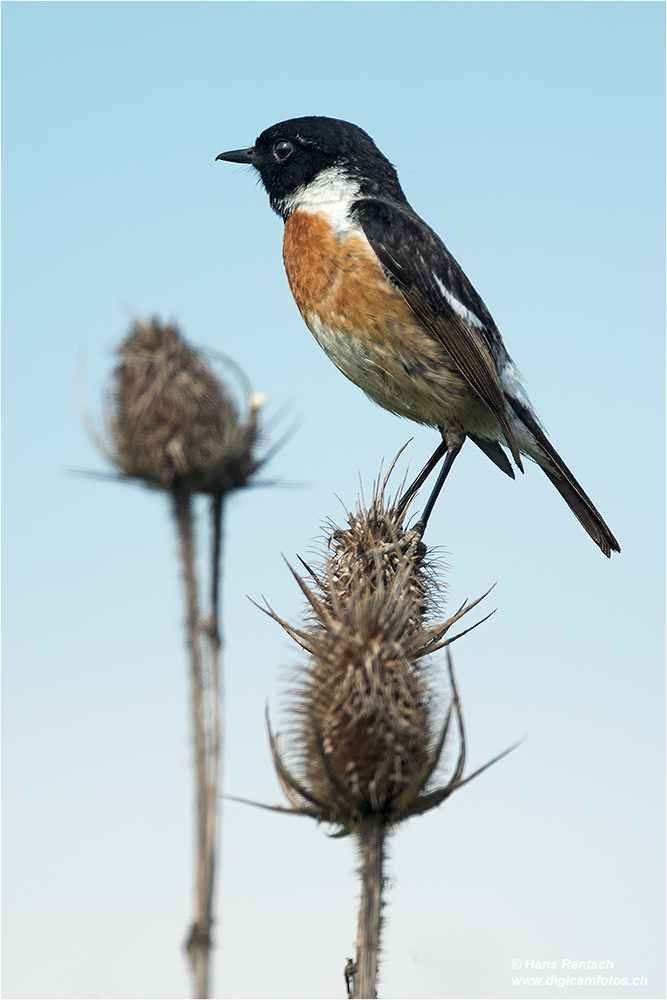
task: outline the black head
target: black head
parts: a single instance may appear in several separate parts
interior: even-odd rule
[[[326,117],[303,117],[278,123],[261,133],[252,148],[221,153],[217,159],[250,164],[258,170],[274,210],[285,217],[293,210],[305,188],[319,176],[342,189],[346,184],[350,193],[356,189],[360,197],[379,197],[401,202],[405,200],[395,169],[383,155],[368,134],[351,123]]]

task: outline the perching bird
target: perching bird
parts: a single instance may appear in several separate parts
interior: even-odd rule
[[[440,488],[467,436],[505,473],[515,478],[504,445],[522,472],[521,453],[535,460],[605,555],[621,549],[604,520],[548,440],[489,311],[439,237],[408,205],[395,170],[365,131],[350,123],[325,117],[305,117],[281,122],[262,132],[253,147],[221,153],[216,159],[253,165],[258,171],[273,208],[285,221],[283,256],[290,288],[305,323],[335,365],[377,403],[391,412],[439,429],[444,440],[401,501],[404,507],[444,455],[440,477],[418,525],[423,530]]]

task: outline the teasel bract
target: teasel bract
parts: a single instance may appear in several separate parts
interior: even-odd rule
[[[387,837],[397,824],[440,805],[452,793],[511,751],[506,751],[465,777],[466,743],[461,705],[448,648],[449,703],[443,714],[437,711],[431,656],[471,629],[452,634],[453,627],[487,595],[466,603],[445,621],[436,622],[441,606],[441,589],[421,538],[402,527],[403,514],[385,500],[386,476],[367,510],[362,500],[344,528],[332,529],[323,565],[316,570],[304,563],[308,580],[291,570],[308,603],[307,620],[300,628],[285,621],[267,604],[265,609],[308,654],[307,663],[296,672],[290,695],[291,727],[283,741],[272,730],[267,711],[267,724],[275,771],[291,807],[269,806],[265,808],[307,816],[334,826],[334,837],[353,835],[358,846],[362,882],[353,997],[375,997]],[[451,742],[459,742],[453,773],[443,780],[443,751]]]

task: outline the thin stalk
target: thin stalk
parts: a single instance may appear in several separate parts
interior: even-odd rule
[[[210,929],[214,921],[213,904],[217,864],[219,780],[221,761],[221,711],[220,666],[221,637],[220,630],[220,579],[223,525],[224,493],[220,492],[211,498],[211,540],[210,615],[203,628],[204,641],[203,674],[206,736],[205,749],[205,770],[207,790],[206,805],[206,883],[207,887],[206,916],[210,940]]]
[[[381,920],[384,855],[384,840],[386,833],[386,825],[382,817],[376,814],[370,816],[363,820],[356,832],[361,861],[360,873],[362,880],[357,947],[357,970],[354,986],[353,998],[362,998],[372,1000],[377,996],[376,987]]]
[[[226,493],[221,490],[211,497],[211,507],[210,616],[203,631],[206,638],[205,677],[206,682],[208,726],[207,766],[211,809],[209,815],[210,843],[213,853],[211,860],[211,893],[213,888],[217,839],[217,811],[219,775],[221,763],[221,701],[220,668],[221,637],[220,624],[220,587],[224,505]]]
[[[204,682],[199,626],[199,606],[196,570],[196,552],[192,493],[188,487],[178,483],[172,489],[173,510],[178,532],[186,607],[186,624],[190,662],[193,733],[195,752],[195,806],[196,824],[195,899],[195,917],[186,943],[193,976],[195,998],[208,997],[210,937],[210,854],[207,828],[208,796]]]

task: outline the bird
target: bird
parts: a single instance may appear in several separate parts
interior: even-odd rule
[[[523,473],[522,455],[536,462],[607,558],[621,548],[607,524],[550,442],[524,387],[522,376],[509,355],[489,310],[441,239],[409,205],[395,169],[366,132],[350,122],[318,115],[285,120],[262,131],[253,146],[220,153],[215,160],[251,165],[258,173],[272,208],[284,221],[283,260],[291,292],[304,321],[333,364],[372,400],[392,413],[438,429],[442,439],[427,464],[399,501],[401,513],[442,459],[442,469],[416,528],[423,533],[435,501],[467,437],[504,473],[515,479],[513,464]]]

